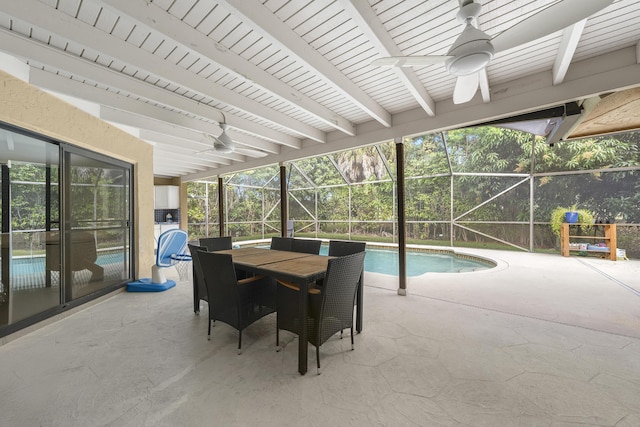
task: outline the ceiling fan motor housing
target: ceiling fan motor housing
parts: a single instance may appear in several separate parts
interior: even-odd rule
[[[453,57],[446,61],[446,67],[450,74],[457,76],[468,75],[483,69],[493,58],[494,48],[487,34],[468,23],[464,30],[447,54]]]

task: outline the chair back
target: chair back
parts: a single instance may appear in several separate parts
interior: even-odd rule
[[[239,294],[238,296],[239,288],[231,255],[212,252],[198,251],[198,255],[210,304],[215,314],[215,318],[236,327],[239,323],[238,303]]]
[[[275,236],[271,238],[271,242],[270,249],[287,251],[291,251],[291,246],[294,239],[289,237],[279,237]]]
[[[294,238],[291,243],[291,251],[296,252],[314,254],[319,254],[320,249],[322,242],[319,240],[304,239],[300,239]]]
[[[366,247],[366,242],[333,240],[330,240],[329,245],[328,256],[343,256],[365,251]]]
[[[232,240],[231,236],[225,236],[221,237],[217,237],[199,238],[199,245],[205,247],[207,251],[215,251],[232,249]]]
[[[158,238],[158,244],[156,254],[156,265],[159,267],[171,267],[176,263],[176,259],[172,259],[173,256],[186,254],[188,239],[188,235],[184,230],[178,229],[171,229],[162,233]]]
[[[188,243],[188,247],[192,257],[193,265],[193,279],[196,286],[198,290],[198,297],[203,300],[208,301],[207,292],[199,256],[198,251],[206,251],[206,247],[189,244]]]
[[[353,324],[354,302],[358,285],[364,266],[365,251],[353,254],[335,258],[329,260],[322,293],[319,321],[316,325],[318,329],[314,333],[321,343],[343,328]]]

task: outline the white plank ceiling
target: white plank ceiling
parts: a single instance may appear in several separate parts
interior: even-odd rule
[[[454,105],[451,101],[455,80],[442,65],[397,69],[370,66],[371,60],[388,55],[444,55],[463,28],[455,16],[461,4],[455,0],[23,0],[1,0],[0,5],[0,68],[16,74],[14,61],[29,83],[51,92],[154,145],[154,174],[159,177],[179,177],[194,180],[426,132],[474,124],[640,86],[639,48],[640,32],[640,1],[618,0],[590,17],[583,26],[570,27],[496,55],[487,68],[475,97],[469,103]],[[476,25],[492,37],[557,0],[475,0],[483,5]],[[212,150],[207,134],[219,135],[221,121],[226,121],[237,150],[224,154]]]

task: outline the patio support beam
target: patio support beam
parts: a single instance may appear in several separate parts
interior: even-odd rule
[[[281,216],[281,237],[287,237],[287,231],[288,209],[288,199],[286,177],[286,166],[284,163],[280,163],[280,182]]]
[[[529,250],[532,254],[534,251],[534,244],[535,234],[534,223],[535,217],[534,213],[535,193],[535,179],[534,175],[535,171],[535,148],[536,136],[531,134],[532,141],[531,158],[530,164],[531,162],[529,181],[529,246]]]
[[[406,252],[405,203],[405,195],[404,156],[403,137],[395,137],[394,140],[396,146],[397,178],[396,182],[397,188],[398,234],[399,282],[398,295],[406,296]]]
[[[404,54],[399,48],[394,40],[384,26],[377,14],[371,6],[365,2],[361,2],[348,0],[341,0],[340,3],[348,14],[356,24],[363,32],[367,40],[374,45],[376,51],[382,56],[400,56]],[[428,115],[432,117],[436,115],[436,110],[435,103],[427,91],[424,84],[420,81],[414,70],[409,69],[402,67],[394,67],[393,70],[399,80],[411,94]]]
[[[209,206],[209,183],[205,183],[205,197],[204,201],[205,219],[205,237],[209,237],[210,228],[209,211],[210,207]]]
[[[352,186],[349,182],[348,187],[348,239],[351,240],[352,238]]]
[[[265,4],[240,0],[221,0],[217,2],[222,9],[230,10],[239,20],[252,27],[257,34],[269,34],[269,41],[295,60],[305,65],[315,73],[330,82],[331,86],[354,105],[366,113],[386,128],[390,128],[392,124],[390,113],[381,106],[363,90],[353,83],[351,79],[333,67],[329,60],[314,49],[309,49],[309,43],[292,29],[281,21],[276,14],[272,13]]]
[[[224,193],[224,182],[222,177],[218,175],[218,202],[219,210],[218,208],[219,222],[219,236],[223,238],[225,234],[224,229],[225,212]],[[208,205],[208,200],[206,202]]]
[[[587,20],[584,19],[564,29],[561,41],[555,61],[552,69],[553,85],[561,84],[564,80],[578,44],[582,35]]]
[[[534,222],[535,218],[534,213],[535,193],[535,180],[532,174],[529,178],[529,252],[533,253],[535,249],[535,226]]]
[[[450,180],[449,191],[449,201],[450,205],[449,220],[449,228],[450,226],[449,234],[450,246],[453,247],[454,231],[454,208],[453,204],[454,186],[454,177],[452,163],[447,144],[447,135],[443,130],[440,134],[444,143],[446,156],[447,156],[448,171],[448,175]]]

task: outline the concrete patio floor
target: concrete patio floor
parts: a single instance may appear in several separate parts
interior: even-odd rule
[[[218,322],[210,342],[206,338],[206,303],[202,303],[202,315],[193,315],[191,281],[181,282],[167,293],[118,293],[100,302],[0,345],[0,424],[8,426],[304,426],[640,426],[640,261],[618,261],[499,251],[463,250],[498,260],[498,268],[474,273],[429,274],[409,280],[407,297],[398,296],[395,277],[366,273],[364,332],[355,337],[356,350],[350,351],[349,339],[333,338],[321,348],[322,375],[315,375],[315,353],[310,346],[308,374],[301,377],[297,372],[297,337],[284,331],[285,350],[275,353],[275,315],[270,315],[248,328],[243,335],[243,354],[236,355],[237,332]]]

